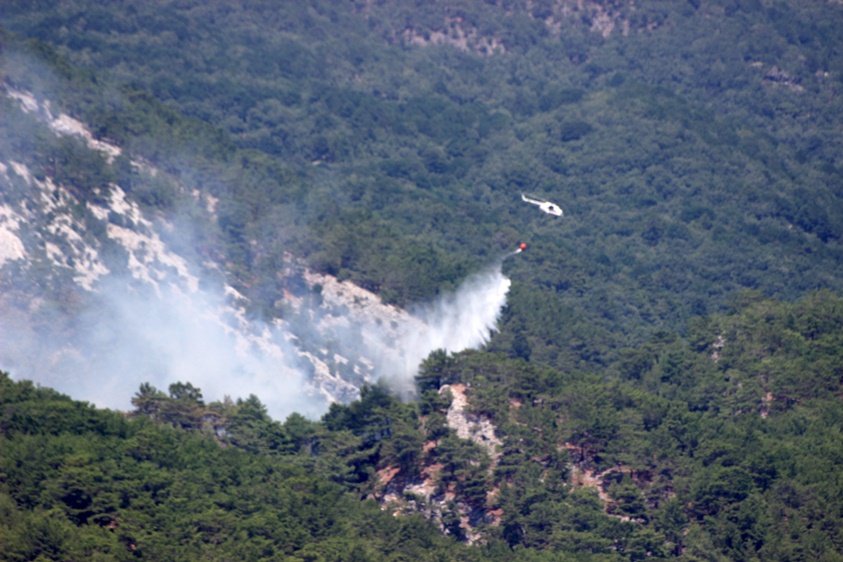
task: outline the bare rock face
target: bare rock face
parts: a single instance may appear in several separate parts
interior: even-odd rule
[[[143,381],[162,387],[185,380],[205,390],[208,400],[255,395],[266,401],[270,414],[282,418],[293,411],[318,416],[333,402],[348,402],[358,397],[360,386],[385,377],[396,391],[408,397],[414,393],[413,377],[421,361],[434,349],[460,350],[485,344],[504,303],[510,282],[498,270],[476,275],[463,293],[458,292],[413,314],[382,303],[377,295],[352,284],[310,271],[303,262],[288,254],[276,273],[280,288],[273,318],[256,318],[247,313],[252,303],[231,285],[222,252],[196,252],[177,221],[154,209],[143,208],[121,184],[103,181],[91,186],[76,178],[66,186],[50,166],[26,155],[0,155],[0,265],[0,319],[16,318],[15,334],[0,334],[0,364],[14,376],[31,379],[101,406],[127,408],[131,394]],[[74,151],[85,152],[105,170],[120,157],[142,177],[168,182],[193,217],[214,224],[218,200],[159,171],[153,164],[124,154],[121,148],[93,136],[83,123],[65,114],[54,116],[49,102],[0,83],[0,94],[14,101],[34,127],[76,140]]]
[[[526,17],[543,23],[552,35],[559,36],[567,29],[587,26],[589,31],[607,38],[614,34],[619,33],[625,36],[641,29],[652,30],[661,26],[662,22],[643,19],[634,25],[632,21],[637,8],[634,0],[609,1],[603,0],[555,0],[551,2],[536,3],[530,2],[520,6],[498,7],[501,25],[505,26],[512,17]],[[446,45],[462,51],[489,56],[506,53],[508,48],[505,38],[494,25],[483,27],[475,24],[471,17],[455,13],[447,4],[430,3],[426,8],[427,14],[422,18],[411,18],[405,28],[385,30],[387,35],[394,41],[409,46],[424,47]],[[361,12],[370,17],[378,10],[370,1]]]
[[[466,396],[466,386],[461,384],[445,385],[440,389],[440,393],[451,392],[453,399],[447,413],[448,426],[456,431],[458,437],[472,441],[486,449],[489,456],[493,462],[493,469],[500,455],[499,448],[503,446],[502,442],[495,436],[495,429],[490,420],[479,416],[474,416],[466,412],[467,401]]]
[[[469,51],[482,54],[506,53],[506,48],[500,39],[494,36],[484,36],[475,28],[458,17],[445,17],[441,29],[431,30],[421,30],[407,27],[402,33],[401,38],[407,44],[420,46],[437,45],[449,45],[463,51]]]
[[[156,231],[156,226],[142,214],[137,204],[127,199],[126,194],[120,186],[112,184],[106,188],[90,187],[91,196],[86,202],[65,185],[57,185],[51,176],[37,177],[25,163],[10,159],[0,163],[0,181],[4,186],[5,199],[0,214],[0,238],[16,249],[6,253],[21,260],[25,255],[32,261],[44,260],[52,266],[72,271],[73,280],[84,290],[92,291],[98,279],[111,272],[100,256],[104,244],[115,242],[127,252],[126,266],[134,278],[155,286],[168,278],[175,284],[184,284],[188,290],[196,290],[199,280],[189,272],[187,261],[168,249]],[[90,150],[100,154],[110,163],[123,152],[118,146],[94,138],[84,124],[64,113],[54,117],[49,101],[39,101],[31,94],[5,85],[5,95],[19,103],[22,110],[46,125],[58,136],[79,137]],[[14,232],[22,233],[27,242],[23,243]]]
[[[15,337],[0,337],[0,367],[21,378],[30,378],[104,406],[119,407],[126,403],[136,385],[151,378],[162,385],[189,378],[200,387],[240,397],[250,391],[268,398],[271,413],[280,416],[295,410],[317,414],[333,401],[347,402],[357,397],[361,384],[373,381],[374,363],[361,350],[374,348],[363,342],[375,328],[380,335],[379,344],[389,340],[389,331],[410,321],[407,312],[381,304],[377,296],[351,284],[311,272],[291,255],[280,275],[299,280],[301,293],[280,295],[286,314],[282,319],[261,322],[247,316],[248,298],[219,280],[225,278],[224,263],[194,263],[167,243],[180,235],[163,216],[149,217],[119,184],[96,187],[64,185],[8,154],[0,158],[0,287],[0,318],[15,326]],[[65,114],[54,116],[49,101],[36,99],[33,95],[0,83],[0,94],[14,100],[35,125],[48,127],[57,136],[73,136],[109,163],[122,154],[121,148],[93,136],[83,123]],[[148,339],[148,352],[133,350],[138,356],[158,356],[154,368],[130,361],[144,379],[124,382],[121,400],[114,401],[104,393],[79,394],[112,385],[62,381],[56,370],[96,372],[95,362],[112,371],[130,366],[120,355],[130,344],[140,346]],[[195,213],[215,221],[216,198],[179,186],[196,204]],[[240,371],[237,375],[208,376],[215,360],[190,360],[198,355],[217,356],[220,369]],[[155,326],[165,324],[173,329],[173,342],[156,342]],[[132,159],[131,164],[139,173],[155,176],[159,173],[149,162]],[[96,337],[82,332],[99,324]],[[46,338],[43,329],[62,328]],[[55,310],[56,291],[64,302]],[[204,366],[204,372],[190,367],[191,362]],[[272,407],[274,393],[281,405]]]
[[[453,483],[445,483],[441,478],[442,465],[437,461],[436,450],[438,443],[430,440],[424,447],[420,471],[416,477],[405,475],[398,467],[387,467],[378,472],[380,486],[374,497],[379,501],[383,509],[396,515],[419,513],[436,522],[444,533],[453,534],[456,530],[466,543],[471,544],[484,541],[479,525],[500,525],[501,512],[485,506],[473,505],[460,495]],[[450,396],[451,402],[446,415],[448,426],[462,439],[476,443],[485,450],[490,460],[488,471],[490,475],[497,464],[502,443],[496,436],[494,425],[485,417],[469,414],[466,384],[442,385],[440,394]],[[492,498],[496,492],[490,491],[486,498]]]
[[[2,205],[0,208],[0,268],[6,261],[16,261],[25,259],[28,256],[23,243],[16,233],[20,230],[21,217],[9,205]],[[6,172],[7,168],[4,164],[0,164],[0,175],[7,176]]]

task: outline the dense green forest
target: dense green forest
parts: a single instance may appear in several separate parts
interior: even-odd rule
[[[837,3],[770,1],[587,3],[580,9],[567,2],[380,2],[124,2],[118,7],[82,0],[59,2],[4,2],[0,22],[7,32],[5,79],[51,99],[92,126],[93,132],[155,162],[179,180],[220,196],[220,241],[235,281],[265,315],[277,315],[277,270],[286,250],[307,259],[312,266],[375,290],[387,301],[406,305],[439,293],[522,240],[532,249],[507,269],[516,284],[496,348],[512,355],[515,338],[529,343],[530,357],[565,369],[606,362],[606,354],[665,329],[680,329],[695,315],[725,310],[736,291],[751,289],[789,300],[818,287],[840,289],[843,227],[841,192],[840,97],[843,11]],[[522,191],[548,197],[564,207],[567,217],[555,222],[519,201]],[[165,183],[138,186],[138,198],[159,209],[177,203]],[[435,33],[474,38],[461,46],[431,43]],[[15,44],[49,62],[35,73]]]
[[[185,219],[192,231],[187,255],[222,265],[218,273],[250,299],[250,313],[268,319],[284,315],[282,267],[290,254],[319,270],[374,290],[385,302],[405,305],[434,298],[524,241],[529,249],[503,266],[513,285],[498,330],[485,350],[430,354],[417,375],[418,401],[402,403],[382,385],[365,386],[358,402],[335,405],[320,419],[271,420],[258,395],[208,403],[189,381],[137,388],[131,413],[106,412],[0,373],[0,558],[11,560],[139,559],[358,560],[843,560],[843,404],[843,135],[843,7],[836,2],[782,0],[409,2],[404,0],[291,2],[4,0],[0,9],[0,80],[87,123],[95,135],[125,149],[113,162],[73,137],[57,137],[5,97],[0,102],[0,153],[73,190],[82,202],[101,196],[100,188],[116,182],[150,214]],[[491,422],[500,445],[490,449],[458,436],[448,417],[462,391],[471,417]],[[53,272],[39,282],[52,308],[83,308],[85,296],[68,288],[70,278]],[[216,222],[192,214],[194,188],[217,198]],[[520,201],[522,193],[548,198],[565,209],[565,217],[551,217]],[[1,290],[40,272],[5,269]],[[131,163],[132,157],[155,165],[156,176]],[[21,178],[12,178],[10,191],[28,189]]]
[[[238,447],[224,447],[187,424],[201,400],[201,392],[190,385],[172,385],[166,407],[170,413],[160,419],[173,425],[153,424],[146,418],[128,421],[120,414],[96,409],[30,383],[13,383],[3,373],[0,390],[3,407],[0,482],[0,556],[4,560],[283,560],[399,560],[408,555],[419,559],[472,559],[419,517],[396,519],[381,511],[373,502],[361,502],[334,479],[329,471],[315,473],[293,455],[311,439],[312,429],[304,419],[290,418],[284,426],[272,425],[260,443],[265,450],[272,445],[292,458],[280,463],[273,456],[251,452],[243,426],[256,431],[260,424],[270,425],[256,398],[237,405],[227,419]]]
[[[843,299],[819,292],[790,305],[746,294],[735,313],[696,320],[687,339],[663,331],[644,346],[626,350],[605,378],[587,373],[565,373],[487,352],[433,353],[416,378],[422,394],[419,402],[401,403],[380,386],[364,387],[360,401],[334,406],[317,422],[293,413],[284,423],[271,420],[257,397],[205,404],[201,390],[188,383],[173,383],[165,393],[145,383],[135,394],[131,416],[96,409],[30,383],[0,379],[0,555],[5,560],[63,559],[438,560],[639,560],[650,557],[695,560],[843,560],[843,481],[839,467],[843,456],[843,406],[839,398],[843,363]],[[502,441],[496,455],[457,435],[444,421],[452,394],[437,391],[445,385],[466,385],[471,413],[491,419]],[[418,513],[431,515],[433,503],[407,491],[382,511],[372,499],[384,497],[384,471],[398,473],[393,479],[412,481],[431,473],[434,497],[450,498],[438,521],[446,536]],[[596,474],[596,487],[582,486],[577,474]],[[469,533],[480,533],[473,546],[461,545]]]

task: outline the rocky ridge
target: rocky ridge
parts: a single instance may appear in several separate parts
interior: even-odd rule
[[[21,321],[43,312],[39,307],[48,305],[40,295],[45,276],[82,297],[99,292],[103,283],[117,279],[132,291],[151,291],[156,295],[175,292],[188,299],[209,290],[204,279],[209,270],[222,271],[222,266],[212,263],[196,264],[170,247],[161,231],[173,228],[164,217],[148,217],[119,184],[93,189],[85,201],[69,186],[57,184],[51,176],[34,172],[23,162],[5,154],[0,159],[0,281],[8,290],[0,302],[0,314],[9,319],[13,315]],[[220,295],[206,320],[228,334],[232,346],[241,354],[256,353],[292,364],[306,372],[311,395],[327,402],[346,402],[358,397],[360,384],[373,380],[374,362],[361,354],[348,334],[366,334],[366,327],[377,327],[381,334],[412,321],[410,315],[395,307],[382,305],[376,295],[361,288],[309,270],[291,255],[279,275],[295,280],[299,290],[283,295],[284,318],[267,323],[255,322],[246,315],[247,299],[230,285],[209,289]],[[50,102],[4,84],[0,93],[15,101],[24,113],[47,126],[58,136],[75,136],[110,161],[122,154],[121,148],[93,136],[83,123],[64,113],[54,116]],[[215,198],[193,190],[191,194],[200,212],[214,221]],[[131,165],[144,174],[158,174],[153,164],[134,159]],[[0,348],[0,359],[8,355]]]
[[[413,477],[405,473],[398,466],[387,466],[378,471],[376,490],[372,497],[380,503],[382,509],[397,515],[420,513],[437,522],[442,532],[449,534],[459,533],[464,541],[470,544],[483,542],[484,527],[501,525],[503,513],[495,501],[500,490],[494,488],[487,492],[485,506],[476,506],[464,500],[453,484],[444,482],[441,473],[444,467],[437,458],[438,439],[425,443],[417,476]],[[563,442],[558,449],[568,451],[570,458],[565,467],[565,480],[571,488],[588,488],[595,491],[608,515],[623,521],[643,522],[624,513],[619,503],[610,493],[611,486],[625,475],[629,475],[639,488],[644,489],[651,485],[652,475],[645,471],[640,472],[621,465],[600,471],[595,468],[591,458],[575,445]],[[502,455],[504,444],[496,435],[496,427],[487,417],[472,413],[470,406],[470,384],[444,384],[438,392],[451,400],[446,415],[447,425],[461,439],[475,443],[484,449],[489,458],[488,475],[492,475]],[[545,473],[550,470],[545,459],[534,458]],[[447,523],[453,516],[457,518],[458,532],[453,523]],[[510,406],[517,410],[521,404],[515,401]]]

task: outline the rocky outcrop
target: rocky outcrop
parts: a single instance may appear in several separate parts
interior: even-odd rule
[[[638,29],[654,30],[664,22],[643,19],[634,24],[631,16],[636,10],[635,0],[608,1],[592,0],[557,0],[539,5],[529,1],[523,5],[500,7],[500,17],[503,22],[516,15],[542,21],[552,36],[561,36],[567,28],[586,25],[590,31],[606,38],[617,33],[627,35]],[[508,52],[506,41],[500,33],[496,34],[493,26],[482,29],[473,23],[470,17],[465,17],[445,3],[427,7],[433,13],[439,12],[439,18],[428,14],[426,25],[412,21],[404,29],[392,30],[389,34],[393,40],[408,45],[423,47],[441,45],[448,45],[462,51],[489,56]],[[375,8],[370,2],[360,12],[370,17]],[[487,10],[497,9],[487,6]]]
[[[506,52],[506,48],[499,38],[492,36],[484,36],[474,27],[468,24],[461,17],[446,17],[441,28],[433,30],[422,30],[410,27],[406,28],[401,35],[403,42],[410,45],[426,46],[431,45],[449,45],[463,51],[488,55]]]
[[[158,342],[152,326],[166,324],[179,334],[140,355],[158,362],[143,377],[158,377],[160,384],[175,382],[172,377],[191,378],[195,384],[213,386],[236,397],[253,392],[275,397],[284,407],[269,412],[282,416],[292,411],[323,412],[331,402],[348,402],[358,397],[361,385],[387,376],[393,389],[409,397],[415,392],[413,377],[421,361],[435,348],[456,351],[484,344],[505,300],[509,282],[498,270],[478,273],[465,288],[426,307],[420,305],[415,315],[382,303],[377,295],[347,282],[311,271],[293,255],[285,255],[273,280],[280,289],[269,318],[257,320],[246,312],[254,305],[225,280],[230,277],[220,254],[191,250],[191,232],[185,233],[163,212],[142,208],[121,185],[101,179],[117,175],[107,164],[128,159],[136,174],[172,189],[194,217],[211,223],[216,220],[217,199],[156,169],[154,164],[124,154],[121,148],[96,137],[78,120],[66,114],[54,115],[50,102],[0,83],[0,93],[15,101],[35,128],[49,128],[55,135],[76,137],[90,150],[100,153],[91,160],[103,166],[94,186],[74,177],[67,185],[54,178],[51,164],[26,155],[0,157],[0,283],[17,288],[19,313],[52,313],[29,304],[53,300],[41,294],[47,276],[64,295],[62,302],[80,301],[79,310],[62,307],[70,315],[90,312],[83,307],[98,302],[96,330],[112,331],[111,336],[97,338],[97,355],[105,357],[144,341]],[[73,356],[80,376],[85,376],[90,349],[80,353],[79,333],[70,334],[75,343],[55,343],[63,350],[30,356]],[[211,361],[195,373],[192,367],[203,362],[191,345],[227,355],[227,361]],[[64,342],[63,337],[38,338],[32,333],[33,340]],[[0,350],[0,362],[6,354],[15,355],[16,349]],[[87,157],[77,143],[74,158]],[[98,405],[116,407],[112,402],[93,399]],[[60,363],[52,362],[43,370],[54,371]],[[18,375],[39,380],[33,374],[19,371]],[[248,385],[233,382],[245,376]],[[110,290],[108,298],[102,296],[104,286]],[[171,348],[171,358],[160,350]]]
[[[286,313],[283,318],[259,323],[247,316],[248,300],[232,287],[219,282],[225,278],[224,263],[195,263],[169,246],[167,239],[180,238],[164,217],[149,217],[119,184],[96,187],[59,185],[51,176],[7,155],[0,163],[0,279],[9,294],[17,294],[17,306],[7,298],[0,302],[0,318],[12,316],[24,320],[30,315],[47,313],[37,303],[50,303],[40,293],[47,277],[55,278],[66,294],[77,292],[82,300],[99,293],[104,283],[123,285],[129,293],[175,294],[208,324],[226,336],[233,353],[268,366],[277,361],[279,371],[293,369],[304,374],[310,395],[326,403],[336,401],[347,402],[357,397],[362,384],[373,380],[374,363],[360,349],[350,338],[353,333],[366,335],[366,326],[377,326],[381,334],[410,321],[407,312],[380,303],[379,297],[352,284],[312,272],[291,255],[279,275],[299,288],[278,296]],[[84,124],[66,114],[54,115],[49,101],[37,99],[31,94],[0,83],[0,94],[12,99],[36,123],[47,126],[58,136],[78,136],[90,150],[100,152],[109,163],[122,154],[121,148],[93,136]],[[184,186],[178,186],[196,203],[195,213],[214,221],[217,199]],[[159,175],[153,164],[134,158],[131,163],[140,174]],[[23,364],[12,358],[16,351],[0,349],[0,359],[6,367]],[[74,353],[70,342],[60,354],[72,354],[83,362],[85,353]],[[38,380],[36,373],[18,371],[17,375]]]
[[[463,540],[469,544],[484,540],[478,527],[482,525],[499,525],[501,515],[500,511],[471,504],[461,497],[452,483],[445,484],[439,479],[443,466],[436,461],[437,441],[428,441],[424,447],[421,467],[417,477],[408,476],[395,466],[385,467],[377,473],[379,484],[375,497],[384,509],[396,515],[420,513],[437,522],[444,533],[451,534],[458,530]],[[490,475],[497,463],[502,443],[495,434],[495,428],[489,419],[469,413],[466,384],[442,385],[439,392],[452,398],[446,416],[448,426],[462,439],[473,442],[485,449],[491,461],[489,468]],[[486,497],[492,497],[496,491],[492,490]]]
[[[450,392],[452,396],[452,401],[447,413],[448,426],[455,431],[458,437],[474,442],[484,448],[492,461],[491,471],[493,470],[500,456],[500,449],[504,444],[495,436],[495,428],[489,419],[471,414],[465,410],[468,404],[466,396],[466,385],[460,384],[443,385],[440,390],[440,394]]]

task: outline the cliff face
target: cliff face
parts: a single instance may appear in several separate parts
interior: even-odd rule
[[[148,214],[117,182],[99,186],[65,184],[54,179],[47,166],[33,168],[24,155],[0,154],[0,311],[4,336],[0,345],[0,366],[19,378],[30,378],[101,405],[124,408],[137,384],[149,380],[161,385],[187,378],[210,391],[240,396],[245,392],[269,391],[271,408],[273,387],[279,396],[276,416],[295,410],[318,414],[329,402],[356,399],[360,385],[373,379],[374,364],[356,344],[377,326],[379,344],[390,341],[389,333],[413,320],[405,311],[381,304],[377,296],[352,284],[310,272],[291,255],[278,275],[290,289],[278,298],[285,317],[263,322],[245,313],[250,303],[226,281],[225,264],[183,253],[187,237],[170,217]],[[7,85],[1,91],[32,123],[87,147],[93,156],[109,165],[122,154],[121,148],[94,137],[84,124],[65,114],[53,115],[50,103]],[[187,366],[198,355],[219,353],[220,346],[228,348],[221,363],[225,369],[247,372],[245,385],[238,385],[234,374],[209,376]],[[214,197],[179,185],[192,205],[190,212],[209,222],[216,221]],[[121,377],[121,396],[96,391],[107,375],[83,374],[97,364]],[[152,367],[125,360],[125,348],[132,344],[131,357],[161,355]],[[132,159],[134,171],[154,176],[159,173],[152,164]],[[161,341],[152,332],[166,333],[171,328],[170,341]],[[92,324],[109,333],[90,337]],[[96,384],[78,378],[97,378]],[[297,396],[293,402],[280,395]]]
[[[435,521],[444,532],[454,535],[470,544],[483,540],[483,526],[500,526],[501,511],[493,507],[496,490],[486,494],[485,501],[471,501],[461,488],[466,476],[461,476],[455,480],[443,477],[443,470],[447,470],[442,460],[449,455],[441,450],[445,446],[440,439],[426,442],[421,456],[418,474],[414,476],[406,473],[397,467],[387,467],[378,472],[378,488],[374,495],[383,508],[397,515],[418,512]],[[471,465],[482,468],[485,475],[491,475],[496,467],[503,445],[496,435],[496,429],[489,419],[469,412],[468,388],[463,384],[446,385],[439,389],[440,395],[451,399],[446,415],[447,425],[459,439],[476,444],[483,452],[484,459],[475,458],[469,461]]]
[[[510,285],[498,268],[468,278],[461,289],[411,313],[382,303],[377,295],[346,281],[312,271],[287,252],[273,273],[278,290],[270,318],[252,312],[256,306],[231,284],[223,249],[213,247],[218,201],[213,196],[124,153],[121,148],[93,136],[84,124],[65,114],[54,116],[49,102],[6,85],[4,93],[32,129],[61,140],[46,159],[26,153],[0,153],[0,282],[6,289],[0,299],[0,318],[15,319],[16,328],[0,344],[0,366],[20,378],[30,378],[99,405],[126,409],[132,391],[143,381],[163,387],[185,379],[206,391],[210,400],[258,394],[274,416],[283,417],[294,411],[319,416],[331,402],[348,402],[358,397],[361,386],[383,376],[400,395],[414,394],[413,377],[420,362],[434,349],[459,350],[483,345],[494,326]],[[140,204],[131,186],[121,185],[114,167],[131,167],[134,176],[165,182],[179,200],[178,213]],[[210,226],[199,249],[192,231],[202,223]],[[92,170],[87,175],[77,170],[88,161]]]
[[[485,449],[492,462],[491,470],[495,466],[499,457],[499,449],[502,445],[501,441],[495,436],[495,428],[489,419],[471,414],[467,411],[468,403],[466,395],[466,386],[461,384],[445,385],[440,389],[440,393],[450,393],[452,397],[451,404],[447,412],[448,426],[454,430],[459,438],[471,441]]]

